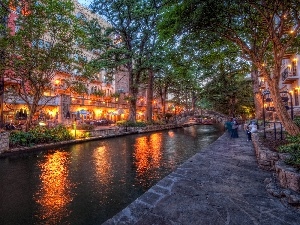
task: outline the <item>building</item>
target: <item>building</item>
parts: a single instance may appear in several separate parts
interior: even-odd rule
[[[282,62],[281,71],[280,81],[279,86],[282,98],[286,105],[286,107],[290,113],[291,116],[300,115],[300,104],[299,100],[300,88],[300,67],[299,63],[300,55],[296,53],[292,54],[286,54]],[[262,79],[264,78],[259,78],[260,89],[266,92],[263,92],[264,100],[264,107],[266,114],[267,120],[276,120],[276,114],[273,103],[272,98],[268,91],[268,87],[267,83]]]
[[[118,71],[114,74],[114,79],[111,81],[107,79],[105,70],[100,71],[96,78],[93,80],[86,82],[87,93],[83,94],[73,93],[69,90],[66,80],[75,78],[81,75],[75,70],[71,71],[62,66],[56,73],[52,82],[55,92],[47,92],[43,94],[52,99],[47,102],[45,106],[34,118],[38,121],[42,120],[49,123],[56,121],[62,123],[71,123],[72,121],[97,120],[105,118],[115,121],[124,120],[128,114],[128,107],[124,97],[128,91],[128,77],[126,72]],[[22,100],[13,100],[4,95],[4,101],[3,108],[4,122],[22,120],[28,114],[28,109]],[[84,21],[89,20],[96,19],[100,25],[106,27],[111,26],[104,19],[92,13],[88,9],[81,5],[75,0],[74,1],[76,17]],[[81,49],[81,55],[74,55],[73,57],[86,61],[90,61],[102,53],[96,49],[89,51],[80,42],[76,42],[73,47]],[[22,10],[19,8],[12,8],[9,17],[8,25],[13,32],[17,32],[19,27],[15,25],[14,21]],[[46,34],[43,40],[39,40],[36,44],[42,48],[47,48],[50,44]],[[6,86],[9,82],[9,79],[6,79]]]

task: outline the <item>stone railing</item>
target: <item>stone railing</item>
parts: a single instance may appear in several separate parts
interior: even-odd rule
[[[252,139],[255,151],[258,164],[260,168],[267,170],[274,171],[275,179],[273,178],[266,179],[267,187],[267,191],[271,194],[277,197],[280,197],[291,205],[300,206],[300,171],[298,171],[294,168],[286,164],[285,161],[289,156],[289,154],[284,154],[272,151],[265,147],[263,145],[259,138],[258,133],[252,133]],[[279,183],[279,186],[276,184]]]
[[[3,152],[8,150],[9,148],[9,132],[1,132],[0,135],[0,155]]]
[[[168,125],[157,125],[142,127],[112,127],[108,129],[98,129],[100,130],[85,131],[89,133],[88,137],[106,137],[120,135],[135,133],[142,133],[160,130],[176,128],[176,126],[172,124]]]

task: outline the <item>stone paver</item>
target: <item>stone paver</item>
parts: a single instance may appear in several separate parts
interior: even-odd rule
[[[143,195],[115,216],[104,223],[106,225],[116,224],[157,225],[227,225],[293,225],[300,225],[300,213],[299,209],[293,208],[281,202],[278,198],[274,197],[267,193],[264,179],[272,177],[272,172],[266,171],[258,168],[252,142],[247,142],[245,133],[240,130],[240,137],[236,139],[230,139],[226,133],[207,148],[193,156],[183,164],[175,171],[160,181]]]

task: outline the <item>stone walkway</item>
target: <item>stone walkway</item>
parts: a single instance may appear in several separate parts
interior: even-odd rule
[[[123,224],[150,225],[245,225],[288,225],[292,224],[296,225],[300,225],[300,211],[284,204],[278,199],[267,193],[265,186],[264,179],[272,177],[272,172],[265,171],[258,168],[255,156],[252,142],[247,142],[245,132],[239,132],[240,137],[236,139],[230,139],[226,133],[207,148],[193,156],[175,171],[160,181],[143,195],[115,216],[104,223],[106,225],[114,224],[119,225]]]

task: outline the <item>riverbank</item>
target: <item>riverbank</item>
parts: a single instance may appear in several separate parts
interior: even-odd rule
[[[0,158],[6,157],[11,155],[20,153],[40,150],[44,150],[55,147],[86,142],[89,141],[99,140],[107,138],[111,138],[121,136],[142,133],[152,132],[162,130],[171,129],[182,128],[182,126],[173,124],[168,124],[166,125],[157,125],[142,127],[124,127],[122,128],[114,126],[98,126],[95,130],[89,131],[88,130],[90,137],[78,138],[71,140],[53,143],[45,143],[28,147],[24,147],[8,148],[0,153]]]
[[[192,157],[179,167],[172,173],[160,181],[143,195],[127,207],[112,218],[106,221],[103,225],[132,224],[140,225],[147,224],[172,224],[191,225],[212,224],[216,225],[223,224],[259,224],[263,225],[268,224],[276,225],[291,224],[298,225],[300,220],[300,210],[290,206],[280,199],[268,193],[266,186],[273,177],[273,172],[259,169],[255,154],[253,143],[247,141],[245,132],[240,131],[240,137],[235,139],[230,138],[226,133],[204,150]]]

